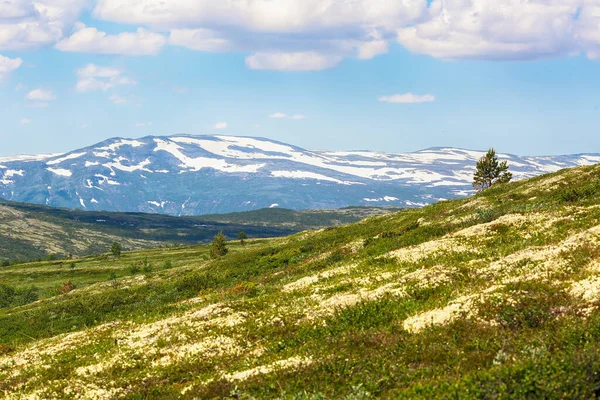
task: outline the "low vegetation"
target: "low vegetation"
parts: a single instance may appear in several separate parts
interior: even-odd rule
[[[590,166],[508,184],[499,183],[469,199],[442,202],[428,207],[373,217],[351,225],[304,232],[283,238],[228,241],[227,254],[212,259],[210,245],[122,253],[120,257],[73,258],[74,268],[58,260],[0,268],[2,302],[0,316],[0,391],[8,398],[248,398],[316,399],[421,398],[596,398],[600,380],[600,166]]]

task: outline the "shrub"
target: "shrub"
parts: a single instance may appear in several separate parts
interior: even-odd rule
[[[246,233],[242,231],[238,233],[238,240],[240,240],[240,244],[243,246],[245,245],[245,241],[248,237]]]
[[[172,267],[172,261],[170,260],[166,260],[168,261],[165,261],[163,265],[163,269],[171,269]]]
[[[202,290],[210,288],[214,288],[218,284],[218,280],[215,276],[208,272],[204,272],[202,273],[197,273],[192,275],[188,275],[178,282],[176,284],[177,289],[181,291],[188,291],[196,293]]]
[[[58,293],[61,294],[65,294],[70,292],[74,290],[76,287],[71,280],[67,280],[69,281],[64,282],[61,287],[58,288]]]
[[[491,209],[481,209],[477,210],[477,219],[483,223],[488,223],[493,221],[497,219],[501,216],[501,213],[495,210]]]
[[[121,244],[117,242],[113,242],[111,246],[110,251],[115,258],[119,258],[121,256],[122,248]]]
[[[27,304],[38,300],[38,289],[34,286],[24,289],[18,289],[4,284],[0,284],[0,308],[5,308],[15,306],[19,306]]]

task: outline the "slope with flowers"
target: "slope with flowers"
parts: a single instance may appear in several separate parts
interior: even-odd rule
[[[246,246],[231,242],[228,256],[209,261],[207,247],[153,250],[125,254],[119,259],[87,259],[68,272],[50,264],[41,263],[1,270],[2,280],[10,278],[16,287],[43,283],[48,276],[62,274],[65,280],[98,271],[97,278],[79,281],[69,293],[55,294],[48,289],[39,301],[0,309],[0,391],[8,398],[255,398],[317,399],[326,398],[593,398],[600,389],[600,166],[576,168],[506,185],[498,185],[470,199],[443,202],[390,215],[372,217],[355,224],[274,239],[250,241]]]

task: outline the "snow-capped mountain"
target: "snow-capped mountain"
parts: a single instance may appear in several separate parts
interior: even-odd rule
[[[89,210],[156,212],[177,215],[195,215],[248,210],[267,207],[282,207],[295,209],[318,208],[336,208],[352,205],[375,205],[420,206],[442,199],[469,195],[476,162],[485,152],[450,148],[433,148],[411,153],[396,154],[365,151],[334,152],[330,151],[312,151],[267,139],[246,137],[177,135],[168,137],[146,137],[138,140],[114,138],[92,146],[63,154],[7,157],[0,159],[0,196],[10,200]],[[600,162],[600,153],[542,157],[522,157],[499,153],[499,158],[507,160],[516,180],[569,167]]]

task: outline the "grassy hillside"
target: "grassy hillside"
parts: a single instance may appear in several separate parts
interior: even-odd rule
[[[201,217],[203,220],[223,223],[244,224],[262,226],[278,227],[292,229],[299,231],[306,230],[312,230],[325,227],[336,226],[353,223],[372,216],[388,214],[402,210],[396,207],[347,207],[342,209],[332,210],[300,210],[300,211],[278,208],[268,208],[251,211],[234,213],[205,215]]]
[[[239,231],[245,231],[249,237],[274,237],[287,235],[303,230],[350,223],[358,221],[369,216],[393,212],[398,209],[381,207],[357,207],[338,210],[306,211],[296,211],[280,209],[267,209],[244,213],[227,214],[198,217],[177,217],[155,214],[101,212],[88,212],[6,201],[0,199],[0,262],[5,261],[45,259],[48,254],[66,255],[70,253],[79,256],[105,252],[113,241],[120,241],[126,249],[141,249],[173,244],[196,244],[210,241],[220,229],[230,238],[236,238]]]
[[[119,259],[78,259],[74,268],[54,263],[39,263],[0,269],[0,282],[4,283],[0,313],[0,388],[8,398],[222,398],[347,399],[386,398],[596,398],[600,383],[600,167],[594,165],[496,187],[470,199],[444,202],[429,207],[369,218],[353,225],[296,234],[290,237],[252,241],[244,248],[232,242],[228,256],[209,261],[206,246],[127,253]]]

